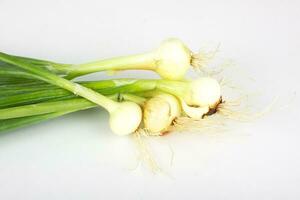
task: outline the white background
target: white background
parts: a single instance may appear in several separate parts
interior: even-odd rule
[[[281,1],[277,0],[249,1],[161,1],[152,1],[48,0],[0,0],[0,50],[8,53],[53,60],[59,62],[78,63],[98,59],[147,51],[158,46],[161,40],[168,37],[179,37],[193,50],[197,50],[207,43],[220,43],[222,55],[234,60],[239,67],[256,80],[249,86],[260,92],[261,108],[275,97],[279,97],[278,107],[261,119],[243,126],[232,132],[211,135],[206,133],[196,134],[174,134],[154,140],[152,147],[156,158],[163,169],[163,173],[154,175],[145,164],[136,168],[138,150],[132,138],[121,138],[111,134],[107,122],[107,115],[103,110],[94,109],[73,114],[44,123],[0,135],[0,199],[125,199],[300,199],[300,142],[299,113],[300,39],[300,3],[296,0]],[[154,73],[148,72],[138,73],[124,72],[117,77],[157,77]],[[89,76],[94,79],[105,78],[105,73]],[[172,152],[174,158],[171,166]]]

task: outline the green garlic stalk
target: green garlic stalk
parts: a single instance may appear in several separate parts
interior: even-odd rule
[[[44,114],[56,112],[67,111],[71,110],[76,111],[83,110],[97,106],[97,104],[83,98],[75,98],[73,99],[61,100],[46,102],[32,104],[1,109],[0,110],[0,120],[1,120],[24,117]],[[136,103],[142,106],[146,100],[145,98],[129,94],[116,94],[107,96],[109,98],[116,101],[131,101]]]
[[[64,75],[67,79],[71,79],[80,76],[96,72],[105,71],[137,70],[149,70],[154,71],[160,75],[163,79],[174,80],[182,80],[190,67],[200,68],[203,62],[205,62],[204,56],[199,56],[200,54],[195,54],[180,40],[173,37],[162,42],[158,48],[152,51],[146,53],[127,56],[113,58],[97,61],[80,64],[64,64],[41,60],[16,56],[11,56],[16,59],[37,66],[45,68],[50,71],[60,75]]]
[[[139,70],[151,70],[157,72],[162,78],[172,80],[178,80],[182,79],[191,65],[192,55],[191,51],[189,50],[181,40],[172,38],[174,39],[169,39],[162,42],[159,48],[147,53],[115,58],[87,63],[65,68],[65,72],[67,73],[67,77],[72,78],[83,75],[96,72],[108,70],[128,70],[132,69]]]
[[[0,132],[18,128],[34,124],[54,118],[74,112],[81,110],[89,109],[98,105],[82,98],[74,98],[74,99],[54,101],[55,102],[46,102],[27,105],[7,108],[5,109],[0,109]],[[145,98],[139,97],[134,95],[126,94],[116,94],[114,95],[109,95],[108,97],[115,100],[122,101],[131,101],[136,103],[142,106],[145,102]]]

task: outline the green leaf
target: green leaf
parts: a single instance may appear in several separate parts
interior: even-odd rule
[[[65,72],[64,68],[65,69],[72,65],[70,64],[65,64],[53,62],[51,61],[38,59],[26,57],[17,56],[3,53],[4,52],[0,52],[0,57],[4,58],[8,58],[11,60],[19,62],[33,66],[42,68],[47,69],[47,70],[57,74],[64,74]],[[1,61],[9,65],[5,60],[3,60]],[[11,66],[10,66],[11,68],[13,67]],[[1,62],[0,64],[1,66]]]
[[[48,120],[64,115],[75,111],[70,110],[69,111],[59,112],[46,114],[33,116],[18,118],[4,120],[0,120],[0,133],[15,129],[35,124]]]

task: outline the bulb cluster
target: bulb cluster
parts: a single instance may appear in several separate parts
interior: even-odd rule
[[[200,119],[216,110],[221,98],[221,91],[219,83],[215,79],[208,77],[202,77],[195,80],[185,80],[186,72],[191,68],[200,67],[204,57],[200,53],[194,54],[181,40],[174,38],[163,41],[159,47],[152,51],[146,53],[91,62],[80,64],[64,64],[48,61],[16,56],[0,53],[0,65],[1,69],[0,78],[4,75],[15,78],[21,78],[38,84],[33,84],[26,88],[19,88],[24,94],[24,99],[20,99],[20,95],[16,97],[13,90],[6,94],[9,98],[20,102],[5,105],[0,110],[0,120],[5,120],[14,118],[19,119],[10,127],[18,127],[27,123],[20,123],[19,120],[34,116],[38,119],[48,119],[79,110],[86,109],[98,105],[102,107],[108,111],[110,115],[109,123],[112,131],[118,135],[128,135],[136,131],[141,128],[157,135],[160,135],[168,131],[176,119],[182,116],[186,116],[195,119]],[[76,83],[70,79],[87,74],[102,71],[114,71],[131,70],[129,69],[142,70],[150,70],[154,71],[160,75],[162,79],[158,80],[140,80],[138,86],[134,82],[123,88],[115,83],[114,85],[106,85],[102,82],[102,92],[96,91],[97,85]],[[63,106],[64,102],[62,95],[68,96],[70,91],[74,95],[72,104]],[[27,91],[40,92],[41,96],[27,96],[28,102],[26,98],[27,93],[23,92]],[[55,102],[49,103],[45,95],[50,89],[54,97],[49,98]],[[50,85],[48,90],[38,85],[43,81]],[[110,95],[119,94],[118,98],[104,96],[109,91]],[[52,86],[58,87],[57,93],[53,93]],[[78,96],[84,98],[77,101]],[[121,94],[124,98],[120,99]]]

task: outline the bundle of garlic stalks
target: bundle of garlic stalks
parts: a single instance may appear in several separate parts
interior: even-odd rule
[[[81,64],[65,64],[30,58],[9,55],[4,53],[0,53],[0,132],[18,128],[41,122],[77,111],[99,106],[105,109],[109,114],[109,124],[113,133],[120,135],[127,135],[139,132],[147,133],[147,135],[160,136],[168,132],[176,130],[176,127],[184,127],[189,121],[198,122],[210,117],[221,110],[223,104],[220,83],[212,77],[200,77],[194,80],[188,80],[185,76],[189,68],[200,69],[206,63],[206,54],[194,53],[186,47],[184,43],[177,39],[169,39],[162,42],[160,46],[153,51],[147,53],[114,58]],[[100,71],[118,71],[131,69],[152,70],[160,75],[162,79],[149,80],[137,79],[119,79],[76,82],[73,78]]]

